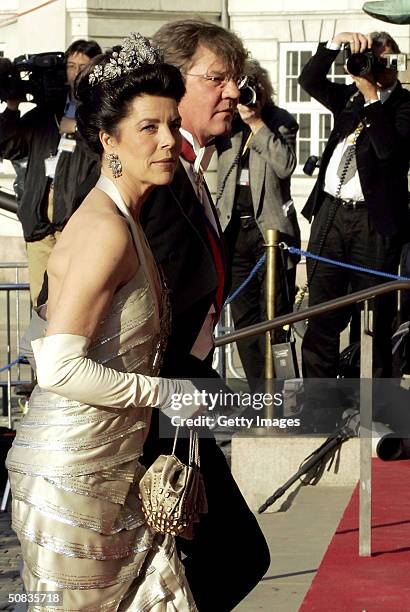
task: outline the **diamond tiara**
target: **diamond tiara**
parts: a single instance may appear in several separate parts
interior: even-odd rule
[[[125,38],[119,51],[113,51],[109,61],[105,64],[96,64],[88,77],[90,85],[94,85],[99,82],[106,81],[117,78],[145,64],[156,64],[161,62],[161,55],[158,49],[152,46],[147,38],[138,33],[132,33]]]

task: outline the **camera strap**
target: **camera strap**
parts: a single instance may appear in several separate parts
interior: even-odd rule
[[[339,183],[336,192],[335,199],[337,200],[340,196],[342,187],[345,182],[349,167],[356,154],[356,146],[357,140],[364,126],[362,122],[359,122],[353,133],[352,145],[346,149],[347,154],[344,159],[344,164],[339,177]],[[316,255],[320,256],[323,250],[327,236],[332,225],[338,208],[338,204],[334,201],[330,203],[328,214],[323,229],[318,249]],[[315,260],[310,274],[304,286],[298,293],[295,303],[295,311],[297,312],[300,308],[311,283],[317,268],[318,260]]]
[[[244,134],[243,143],[240,161],[240,168],[237,174],[237,185],[249,188],[250,184],[249,163],[249,143],[251,139],[253,134],[250,130],[248,135],[245,130]]]
[[[251,131],[247,138],[243,147],[240,147],[237,153],[225,175],[223,180],[216,195],[215,202],[215,206],[218,207],[219,202],[224,192],[227,181],[231,174],[235,169],[237,170],[240,163],[241,159],[246,153],[252,136],[252,132]]]
[[[348,145],[343,154],[339,164],[338,173],[339,182],[335,196],[335,198],[339,198],[343,184],[351,179],[357,170],[357,166],[355,158],[356,154],[356,145],[357,139],[364,126],[362,122],[360,122],[354,131],[351,144]]]
[[[241,157],[244,157],[248,150],[250,141],[253,135],[253,133],[251,130],[243,146],[242,150]]]

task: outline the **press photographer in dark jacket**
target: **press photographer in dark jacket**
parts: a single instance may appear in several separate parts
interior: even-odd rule
[[[400,53],[397,44],[386,32],[375,32],[367,36],[357,32],[341,32],[326,44],[322,44],[303,70],[299,82],[304,89],[333,113],[335,123],[322,157],[317,183],[302,213],[310,220],[314,217],[308,249],[323,256],[383,272],[397,274],[400,251],[407,225],[407,179],[410,149],[410,93],[403,89],[397,78],[397,70],[387,65],[388,55]],[[340,334],[349,322],[351,309],[322,314],[309,321],[302,346],[304,375],[308,377],[336,377],[338,370]],[[345,295],[350,289],[355,291],[383,283],[383,278],[359,271],[345,269],[321,262],[317,265],[308,259],[307,269],[310,280],[309,305],[313,305]],[[395,296],[389,294],[375,300],[373,316],[374,376],[391,377],[391,343],[392,323],[396,310]],[[353,54],[371,52],[374,67],[366,75],[352,75],[354,83],[347,85],[331,82],[326,76],[342,45],[348,43]],[[349,62],[347,69],[353,70]]]
[[[66,72],[69,89],[66,98],[64,92],[60,100],[48,98],[46,104],[40,104],[22,117],[19,110],[20,99],[6,100],[8,106],[0,116],[0,156],[13,161],[28,157],[24,189],[18,210],[18,216],[22,224],[24,236],[27,246],[31,300],[35,306],[43,280],[48,258],[61,230],[73,212],[73,201],[77,186],[84,180],[96,165],[98,161],[86,148],[76,134],[75,105],[72,89],[77,75],[101,49],[95,41],[78,40],[71,44],[66,51]]]

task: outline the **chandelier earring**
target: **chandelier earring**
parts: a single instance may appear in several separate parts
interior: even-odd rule
[[[117,154],[115,153],[108,153],[110,154],[106,154],[106,159],[108,163],[108,167],[109,167],[112,173],[114,179],[116,179],[122,176],[122,165],[120,160]]]

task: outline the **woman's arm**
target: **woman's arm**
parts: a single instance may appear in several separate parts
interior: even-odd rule
[[[93,224],[83,223],[82,217],[77,218],[60,240],[65,240],[66,245],[61,244],[60,252],[56,249],[50,266],[57,270],[68,241],[72,242],[67,253],[69,261],[62,278],[56,286],[58,290],[58,299],[54,300],[47,335],[32,342],[37,368],[37,378],[40,387],[73,400],[98,406],[121,409],[136,406],[150,406],[165,409],[171,404],[173,393],[194,393],[195,388],[190,381],[174,381],[130,373],[123,373],[104,366],[87,357],[88,349],[97,327],[108,309],[116,289],[131,277],[130,272],[135,264],[132,255],[135,251],[125,221],[116,215],[109,213],[94,216]],[[193,406],[192,413],[197,412],[198,406]]]

